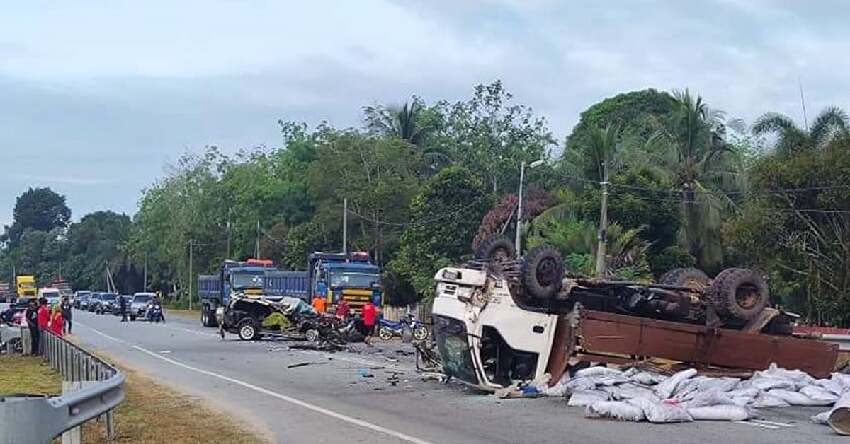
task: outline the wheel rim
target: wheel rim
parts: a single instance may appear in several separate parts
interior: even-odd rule
[[[250,325],[246,325],[241,328],[240,332],[240,336],[244,338],[252,338],[254,335],[254,328]]]
[[[427,337],[427,330],[423,328],[420,327],[414,330],[414,337],[419,340],[421,340]]]
[[[315,330],[310,329],[306,332],[305,336],[308,341],[313,342],[317,341],[318,339],[318,332]]]
[[[559,278],[557,275],[557,262],[552,258],[546,258],[540,262],[535,271],[537,281],[542,286],[546,287],[552,285]]]
[[[379,332],[379,337],[380,335],[381,339],[390,339],[392,336],[392,332],[386,329],[381,329]]]
[[[736,289],[735,298],[736,304],[743,309],[748,310],[757,306],[760,299],[758,288],[752,285],[743,285]]]

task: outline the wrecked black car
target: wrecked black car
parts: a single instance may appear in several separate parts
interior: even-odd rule
[[[226,306],[218,308],[216,315],[220,329],[220,334],[223,339],[226,332],[236,334],[243,340],[256,340],[265,336],[284,337],[290,339],[301,339],[311,341],[316,341],[320,340],[323,322],[322,316],[318,313],[308,304],[300,299],[287,297],[277,301],[241,295],[233,295]]]

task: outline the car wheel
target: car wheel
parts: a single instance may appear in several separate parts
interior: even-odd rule
[[[310,328],[312,329],[308,329],[305,333],[305,339],[310,342],[318,342],[319,338],[319,334],[318,330],[314,329]]]
[[[238,335],[240,339],[245,341],[254,340],[258,337],[258,331],[257,324],[252,318],[248,318],[242,320],[239,325],[238,330]]]

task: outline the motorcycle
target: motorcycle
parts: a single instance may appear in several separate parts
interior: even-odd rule
[[[155,322],[157,323],[161,321],[165,322],[161,304],[158,303],[156,304],[152,304],[154,303],[148,305],[146,312],[147,314],[147,320],[150,322]]]
[[[422,322],[416,319],[414,315],[409,313],[401,319],[397,321],[393,321],[384,319],[379,319],[379,326],[378,335],[383,340],[389,340],[395,336],[399,336],[403,337],[405,330],[410,330],[414,339],[418,341],[422,341],[428,337],[428,329]]]

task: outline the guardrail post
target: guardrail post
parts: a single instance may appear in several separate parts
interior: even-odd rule
[[[114,414],[115,413],[111,410],[106,413],[107,440],[108,439],[112,441],[115,437]]]

